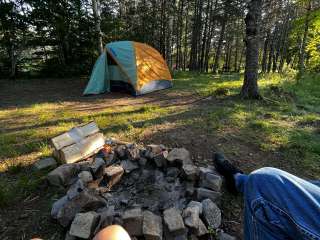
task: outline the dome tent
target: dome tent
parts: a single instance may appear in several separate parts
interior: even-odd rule
[[[92,94],[97,94],[105,92],[109,92],[120,87],[129,89],[133,95],[139,95],[167,88],[172,87],[172,78],[168,67],[165,61],[161,55],[157,50],[146,44],[129,41],[120,41],[107,44],[104,52],[100,55],[95,64],[89,81],[83,94],[85,95]]]

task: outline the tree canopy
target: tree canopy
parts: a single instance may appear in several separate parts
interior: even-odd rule
[[[230,0],[112,0],[103,1],[94,0],[0,0],[0,73],[2,77],[31,76],[70,76],[88,74],[99,53],[99,37],[103,44],[113,41],[122,40],[129,40],[147,43],[159,50],[166,60],[171,68],[175,70],[187,70],[209,72],[239,72],[244,70],[246,46],[244,41],[245,37],[245,19],[250,1]],[[311,71],[319,71],[320,61],[319,33],[320,29],[320,3],[314,0],[301,1],[289,0],[263,0],[261,7],[261,19],[258,45],[259,51],[259,70],[263,72],[277,71],[281,72],[288,67],[298,69],[301,61],[305,64],[307,69]],[[306,19],[308,27],[305,32]],[[302,61],[300,55],[304,53]]]

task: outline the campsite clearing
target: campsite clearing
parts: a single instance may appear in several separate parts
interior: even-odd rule
[[[194,74],[181,72],[174,77],[174,88],[161,91],[135,98],[124,93],[115,93],[86,97],[81,96],[86,81],[82,79],[68,79],[51,81],[50,79],[38,80],[33,79],[1,82],[0,103],[0,228],[0,236],[8,236],[10,240],[40,236],[45,239],[61,239],[63,234],[58,225],[51,222],[49,214],[52,202],[62,194],[47,188],[43,180],[47,172],[33,172],[31,166],[37,159],[51,155],[52,151],[49,145],[49,139],[77,125],[94,120],[107,137],[115,137],[122,140],[146,144],[161,143],[171,147],[185,147],[191,152],[196,163],[201,166],[210,163],[212,149],[224,152],[228,158],[246,171],[250,171],[263,166],[274,166],[306,178],[320,178],[320,115],[320,91],[318,83],[320,75],[307,75],[298,86],[290,75],[264,75],[260,80],[261,91],[266,97],[266,101],[244,101],[236,97],[243,80],[241,75],[229,75],[213,76],[209,74]],[[223,227],[240,238],[241,235],[241,201],[232,199],[225,193],[221,205],[223,212]]]

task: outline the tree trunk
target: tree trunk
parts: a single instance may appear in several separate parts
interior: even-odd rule
[[[243,60],[243,58],[245,51],[245,46],[243,46],[241,52],[239,63],[237,72],[240,72]]]
[[[305,66],[304,61],[305,63],[305,51],[307,39],[308,32],[309,28],[310,18],[311,4],[311,0],[309,0],[308,3],[306,16],[304,28],[304,32],[302,40],[302,42],[299,55],[299,62],[298,69],[299,71],[298,76],[298,80],[302,76],[304,72]]]
[[[257,80],[258,82],[258,71],[259,49],[260,26],[262,7],[262,0],[251,0],[248,7],[248,12],[245,19],[246,27],[246,37],[245,41],[246,45],[246,64],[245,68],[244,81],[241,92],[240,94],[242,98],[256,99],[260,99],[261,97],[259,93],[258,85]]]
[[[14,46],[14,44],[12,44],[11,49],[11,55],[10,53],[11,57],[10,56],[11,60],[11,66],[10,77],[11,79],[15,79],[16,75],[16,70],[17,60],[17,56]]]
[[[269,53],[268,59],[267,70],[268,74],[271,70],[272,66],[273,55],[274,57],[275,41],[276,37],[275,37],[277,33],[277,29],[275,29],[272,33],[272,38],[270,39],[269,48],[270,48]]]
[[[97,36],[98,51],[100,55],[101,54],[103,53],[103,44],[101,28],[101,23],[100,8],[100,4],[99,0],[92,0],[93,16],[94,14],[95,24],[95,28]]]
[[[218,69],[219,69],[219,63],[222,47],[224,36],[226,24],[227,19],[226,21],[227,14],[225,12],[225,16],[223,20],[221,28],[220,35],[218,43],[217,50],[215,56],[215,58],[213,68],[212,70],[214,74],[216,74]]]
[[[216,13],[217,8],[218,4],[217,5],[218,1],[219,0],[215,0],[214,7],[211,7],[210,16],[209,34],[209,36],[207,39],[205,55],[204,65],[205,67],[205,71],[208,72],[209,68],[209,61],[211,49],[211,43],[215,30],[215,25],[216,21],[214,17],[214,16]]]
[[[210,16],[210,12],[212,4],[210,0],[207,4],[206,13],[205,21],[204,22],[205,24],[203,33],[202,38],[201,53],[199,56],[199,67],[201,71],[204,71],[205,68],[204,63],[205,59],[205,55],[207,39],[209,37],[209,33],[208,28],[209,30]]]
[[[185,71],[186,70],[188,66],[187,67],[188,50],[188,38],[189,22],[189,18],[188,14],[190,5],[187,0],[186,5],[185,26],[184,41],[183,46],[184,44],[183,61],[183,71]]]
[[[262,60],[261,66],[262,68],[262,72],[265,73],[267,69],[267,55],[269,46],[270,38],[269,40],[270,36],[270,31],[268,31],[266,37],[265,41],[264,42],[264,46]]]

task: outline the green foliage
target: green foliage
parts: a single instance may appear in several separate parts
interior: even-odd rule
[[[0,207],[4,207],[10,204],[12,200],[15,196],[14,197],[14,192],[9,188],[8,183],[4,181],[0,181]]]
[[[313,71],[318,72],[320,71],[320,10],[316,10],[314,14],[314,18],[311,25],[309,33],[310,40],[309,41],[306,48],[307,52],[309,55],[308,68]]]

